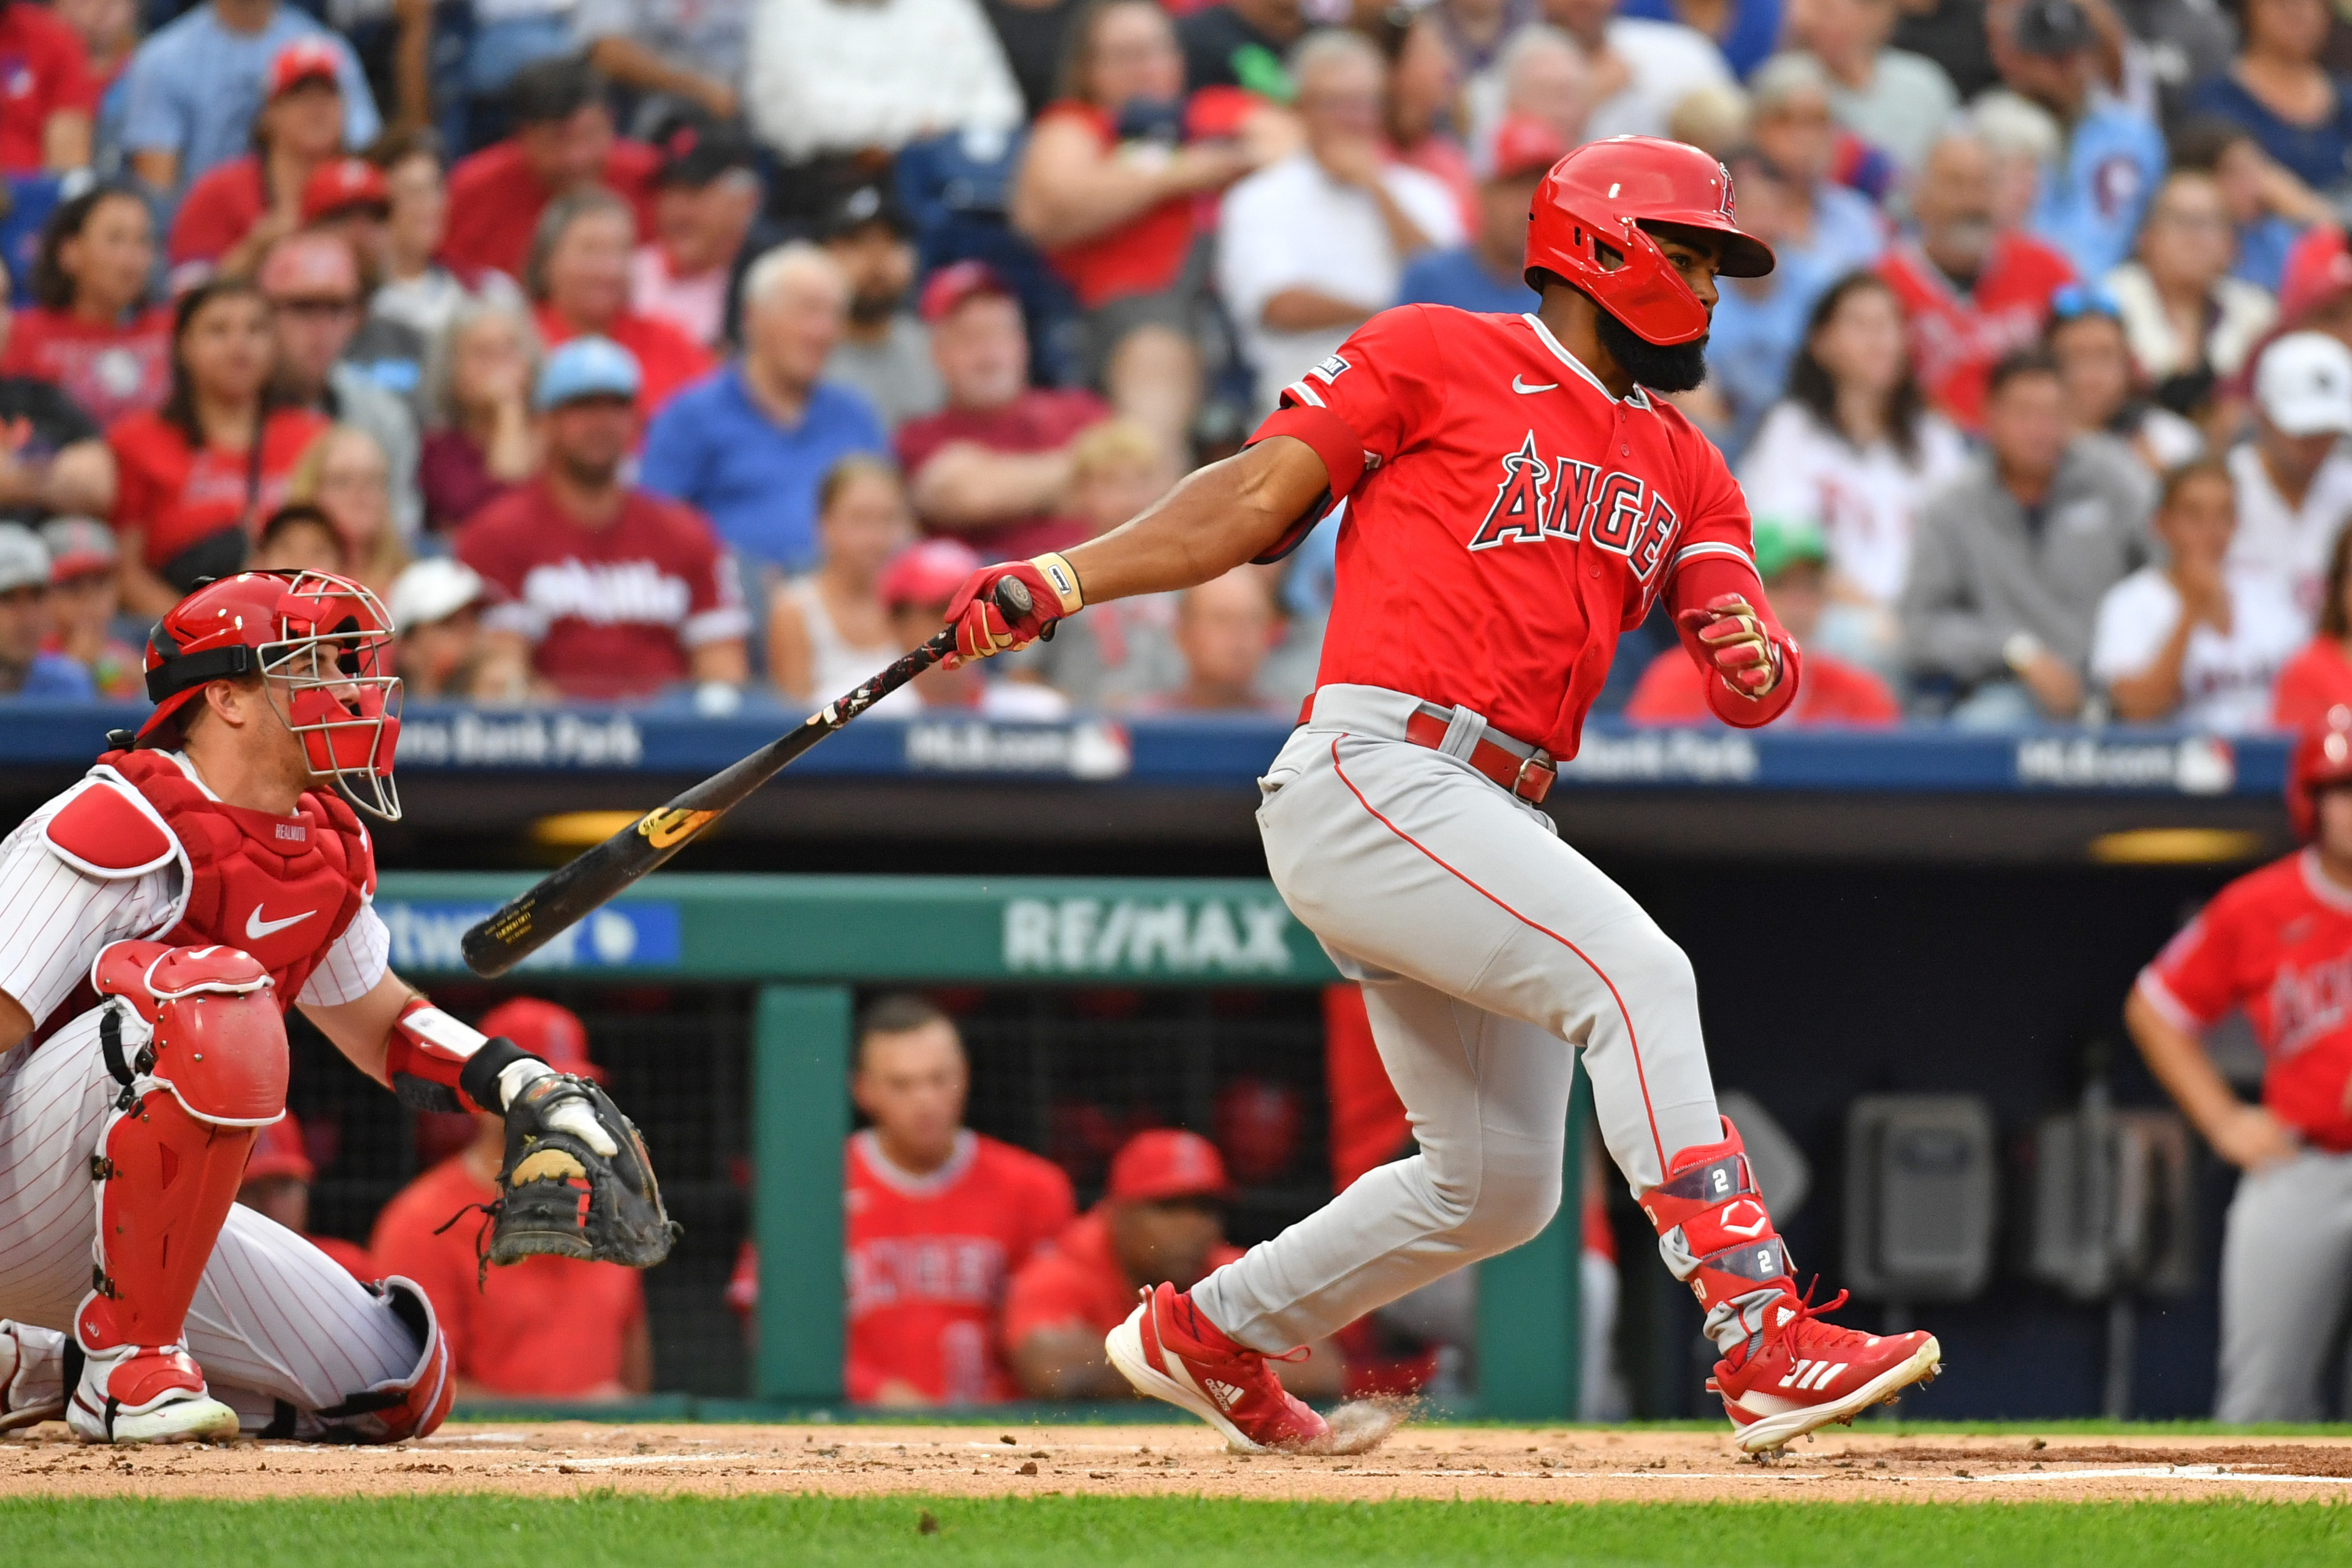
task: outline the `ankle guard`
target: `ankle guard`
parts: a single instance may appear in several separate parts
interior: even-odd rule
[[[1666,1181],[1641,1194],[1639,1202],[1658,1233],[1661,1258],[1675,1277],[1687,1283],[1712,1320],[1717,1310],[1763,1290],[1793,1292],[1786,1251],[1758,1189],[1737,1130],[1725,1119],[1723,1142],[1684,1149],[1673,1158]]]

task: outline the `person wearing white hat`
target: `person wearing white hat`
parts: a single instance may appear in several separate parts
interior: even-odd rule
[[[2328,554],[2352,510],[2352,457],[2343,439],[2352,433],[2352,351],[2331,335],[2301,331],[2280,337],[2263,351],[2254,374],[2255,435],[2228,453],[2227,464],[2238,495],[2238,526],[2228,561],[2232,569],[2267,570],[2285,579],[2307,629],[2319,610]]]
[[[479,607],[488,589],[478,573],[454,558],[437,557],[415,561],[403,571],[390,588],[387,607],[396,634],[395,663],[407,694],[417,700],[460,700],[488,695],[471,689],[478,670],[479,648]]]
[[[0,698],[95,700],[96,689],[89,671],[68,657],[41,650],[50,627],[47,598],[50,571],[49,554],[37,534],[19,524],[0,522]]]

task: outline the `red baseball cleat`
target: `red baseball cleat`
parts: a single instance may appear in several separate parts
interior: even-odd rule
[[[1237,1452],[1297,1451],[1328,1439],[1328,1426],[1313,1410],[1283,1389],[1265,1354],[1235,1343],[1198,1311],[1188,1296],[1164,1282],[1145,1296],[1134,1313],[1105,1337],[1108,1358],[1139,1392],[1191,1411],[1219,1431]]]
[[[1841,1328],[1820,1318],[1846,1300],[1843,1291],[1820,1308],[1786,1295],[1765,1309],[1766,1328],[1760,1336],[1717,1363],[1707,1387],[1721,1395],[1742,1450],[1752,1454],[1773,1449],[1820,1426],[1851,1421],[1860,1411],[1894,1397],[1906,1387],[1929,1381],[1940,1371],[1940,1349],[1934,1336],[1923,1331],[1883,1337]]]

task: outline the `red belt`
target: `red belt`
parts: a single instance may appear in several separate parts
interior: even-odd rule
[[[1524,756],[1482,735],[1465,760],[1475,769],[1518,798],[1540,805],[1557,780],[1557,765],[1543,749],[1530,746]],[[1443,750],[1449,721],[1445,716],[1417,710],[1406,721],[1404,740],[1431,750]],[[1306,723],[1311,716],[1314,697],[1310,693],[1302,708],[1298,722]]]

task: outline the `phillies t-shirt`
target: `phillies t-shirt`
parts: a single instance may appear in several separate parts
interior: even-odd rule
[[[1032,389],[1000,407],[984,410],[945,408],[937,414],[907,421],[895,437],[901,469],[912,479],[944,446],[967,441],[1003,454],[1031,454],[1058,450],[1086,429],[1110,416],[1110,406],[1089,392]],[[1081,519],[1051,516],[1013,518],[998,526],[954,531],[987,561],[1017,559],[1069,547],[1089,537],[1092,529]]]
[[[2306,848],[2229,883],[2137,977],[2137,992],[2179,1027],[2201,1033],[2235,1007],[2242,1008],[2267,1060],[2262,1102],[2320,1148],[2352,1151],[2352,1121],[2342,1103],[2352,1079],[2352,889],[2341,888],[2324,876],[2315,852]]]
[[[1895,292],[1905,311],[1916,375],[1923,391],[1943,413],[1968,429],[1978,427],[1990,370],[2002,356],[2038,342],[2056,289],[2074,280],[2074,268],[2062,253],[2019,232],[2000,234],[1971,292],[1963,295],[1913,243],[1889,247],[1877,270]]]
[[[483,617],[486,628],[518,632],[532,642],[534,668],[569,697],[596,701],[646,697],[688,676],[691,648],[743,636],[750,626],[732,562],[704,519],[688,507],[643,491],[628,490],[618,517],[602,528],[585,527],[559,507],[542,481],[533,481],[488,505],[463,528],[455,542],[457,556],[484,577],[499,597]]]
[[[1007,1348],[1015,1347],[1039,1330],[1076,1327],[1105,1334],[1123,1321],[1138,1306],[1138,1282],[1129,1280],[1116,1258],[1105,1205],[1097,1205],[1069,1225],[1013,1281],[1003,1310],[1003,1339]],[[1212,1249],[1207,1261],[1212,1270],[1242,1258],[1243,1250],[1222,1243]]]
[[[1070,1222],[1076,1208],[1069,1179],[1049,1161],[966,1130],[945,1166],[925,1176],[912,1175],[890,1163],[871,1130],[849,1138],[845,1152],[846,1392],[853,1401],[873,1402],[892,1384],[911,1387],[934,1403],[966,1404],[1009,1400],[1019,1394],[1004,1362],[997,1321],[1009,1277]]]
[[[457,271],[487,268],[520,278],[538,223],[553,195],[524,162],[518,142],[509,137],[462,160],[450,171],[447,184],[448,222],[439,259]],[[651,147],[616,139],[607,157],[601,184],[628,200],[635,210],[639,237],[647,238],[655,233],[652,194],[659,156]]]
[[[43,6],[14,3],[0,10],[0,174],[35,174],[45,169],[44,128],[51,116],[61,111],[95,112],[100,90],[90,76],[86,48],[79,34]]]
[[[207,171],[192,184],[173,220],[168,238],[167,256],[181,287],[194,282],[202,272],[244,240],[268,210],[268,200],[260,157],[248,154]],[[184,268],[192,269],[185,278],[178,277]]]
[[[118,466],[118,494],[112,521],[119,534],[142,533],[142,559],[158,571],[186,548],[240,521],[250,529],[286,500],[293,470],[314,440],[331,427],[327,420],[306,410],[280,409],[269,415],[264,425],[257,476],[248,452],[192,447],[181,430],[154,413],[135,414],[115,425],[106,437]]]
[[[0,353],[0,374],[29,377],[55,384],[101,427],[110,426],[129,415],[159,409],[169,395],[172,312],[160,307],[113,323],[93,323],[67,310],[27,309],[14,314],[5,353]]]
[[[1901,707],[1881,679],[1867,670],[1821,653],[1807,655],[1802,687],[1781,715],[1781,721],[1805,725],[1885,726],[1900,722]],[[1654,658],[1643,672],[1623,712],[1627,720],[1639,724],[1673,725],[1708,723],[1716,720],[1708,701],[1707,684],[1720,679],[1674,650]]]

